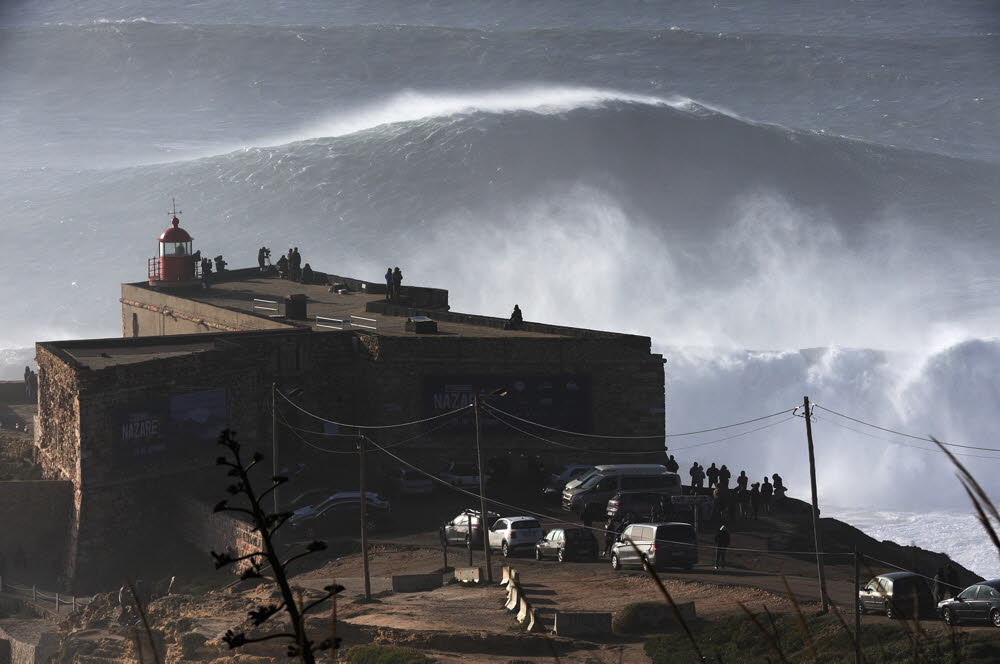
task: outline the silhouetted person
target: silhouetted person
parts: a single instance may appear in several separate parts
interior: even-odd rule
[[[25,366],[24,377],[24,383],[25,395],[27,399],[31,400],[31,377],[32,371],[29,366]]]
[[[766,475],[760,488],[761,500],[764,514],[770,514],[771,503],[773,492],[773,487]]]
[[[706,475],[708,480],[708,488],[712,488],[718,485],[719,475],[719,470],[713,462],[710,466],[706,471]]]
[[[943,568],[939,566],[933,578],[933,590],[935,602],[939,602],[947,598],[945,587],[946,580],[945,577],[945,572]]]
[[[745,470],[742,470],[736,481],[738,487],[746,491],[748,487],[749,479]]]
[[[24,378],[24,381],[27,382],[29,376],[32,370],[31,370],[30,366],[25,366],[23,374]]]
[[[214,258],[216,272],[221,273],[225,271],[228,264],[224,259],[222,255],[219,255]]]
[[[290,271],[293,281],[300,281],[302,273],[302,258],[297,246],[292,249],[292,255],[290,259]]]
[[[212,261],[206,257],[201,260],[201,267],[202,279],[203,285],[207,286],[207,285],[211,279],[212,273]]]
[[[731,472],[724,463],[719,470],[719,486],[729,489],[729,482],[731,478]]]
[[[665,463],[666,467],[669,472],[676,473],[679,469],[679,465],[675,459],[673,455],[669,455],[668,461]]]
[[[394,268],[392,275],[394,297],[398,302],[401,295],[401,286],[403,279],[402,272],[398,266]]]
[[[504,329],[513,330],[520,330],[523,326],[523,316],[519,306],[515,304],[513,311],[509,318],[509,320]]]
[[[388,266],[385,274],[386,288],[386,300],[391,302],[394,298],[393,277],[392,269]]]
[[[609,558],[612,547],[618,539],[618,536],[622,530],[621,526],[622,520],[618,517],[610,517],[605,525],[605,539],[604,556]]]
[[[784,485],[781,476],[775,472],[772,476],[773,484],[774,500],[776,504],[780,504],[784,499],[787,489]]]
[[[284,279],[288,278],[289,272],[289,263],[288,259],[284,254],[277,260],[276,267],[280,278]]]
[[[314,279],[314,273],[310,265],[307,263],[302,270],[301,278],[302,284],[309,284],[313,283]]]
[[[266,260],[266,248],[262,246],[258,252],[258,264],[260,272],[264,272]]]
[[[595,520],[600,518],[602,516],[600,504],[591,502],[586,505],[581,515],[582,522],[585,528],[590,528]]]
[[[749,500],[752,519],[759,519],[759,512],[762,499],[759,483],[753,483],[749,492]]]
[[[716,570],[725,568],[726,560],[726,554],[727,550],[730,545],[730,534],[724,523],[715,535],[716,554],[715,567]]]

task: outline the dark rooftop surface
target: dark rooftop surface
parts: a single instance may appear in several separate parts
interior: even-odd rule
[[[92,346],[78,346],[60,345],[61,350],[69,355],[82,365],[94,370],[100,370],[111,366],[144,362],[155,359],[162,359],[215,349],[215,339],[210,337],[196,342],[177,343],[166,339],[164,344],[138,346],[103,344],[99,342]]]
[[[262,315],[271,313],[264,309],[253,312],[253,299],[280,302],[288,295],[305,294],[308,299],[308,321],[288,321],[308,325],[319,331],[326,329],[367,329],[381,335],[402,336],[427,336],[405,331],[406,317],[366,312],[367,302],[385,300],[384,296],[355,291],[343,295],[333,292],[325,285],[307,285],[274,277],[254,275],[241,276],[236,279],[212,283],[211,287],[205,290],[178,292],[177,295],[199,302]],[[494,327],[444,321],[434,318],[434,312],[424,312],[438,323],[438,336],[557,338],[564,334],[505,330]],[[259,301],[261,307],[278,307],[281,313],[284,307]],[[335,320],[317,320],[317,316]]]

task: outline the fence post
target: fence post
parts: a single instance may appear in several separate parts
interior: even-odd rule
[[[0,592],[3,592],[3,578],[1,574],[0,577]]]
[[[36,587],[34,584],[32,587],[32,597],[33,601],[37,601],[37,592]]]
[[[59,612],[59,593],[55,592],[54,596],[55,606],[55,611],[57,615]]]
[[[75,612],[77,609],[77,604],[76,597],[74,594],[72,597],[72,610]]]

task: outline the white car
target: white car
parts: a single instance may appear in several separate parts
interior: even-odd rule
[[[544,538],[544,531],[540,523],[535,517],[523,516],[499,518],[489,530],[489,541],[491,549],[499,549],[504,557],[509,557],[518,551],[524,550],[533,551],[537,542]]]
[[[452,463],[447,471],[441,473],[440,478],[445,481],[454,486],[465,488],[473,487],[478,489],[480,479],[478,470],[474,464],[468,463]]]
[[[317,518],[327,513],[334,512],[344,509],[358,509],[360,505],[360,491],[339,492],[329,496],[317,504],[304,506],[295,510],[289,520],[289,524],[293,526],[310,519]],[[380,497],[377,493],[369,491],[366,495],[367,508],[375,514],[388,513],[391,508],[390,503]]]

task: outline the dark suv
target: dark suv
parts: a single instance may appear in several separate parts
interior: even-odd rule
[[[869,581],[863,588],[859,589],[858,602],[858,609],[862,614],[870,612],[886,613],[887,618],[912,617],[916,607],[917,617],[933,614],[934,598],[924,578],[914,573],[901,571],[878,575]]]
[[[582,528],[553,529],[541,540],[536,543],[535,548],[536,559],[541,560],[547,557],[556,558],[560,563],[569,560],[597,560],[598,554],[598,548],[596,539],[590,530]]]
[[[659,492],[622,491],[615,494],[607,503],[606,511],[607,517],[624,516],[631,522],[652,518],[657,520],[663,512],[665,507],[669,507],[669,496]]]

